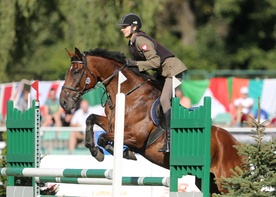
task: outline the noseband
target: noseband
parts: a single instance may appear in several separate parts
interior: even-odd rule
[[[97,78],[92,71],[91,71],[87,68],[87,64],[86,55],[84,54],[83,53],[84,61],[75,61],[77,60],[71,61],[71,64],[76,63],[80,64],[84,64],[82,71],[81,76],[78,81],[75,87],[62,86],[62,91],[64,91],[68,97],[69,97],[75,102],[77,102],[82,95],[89,91],[89,90],[85,89],[87,88],[85,87],[91,83],[91,80],[89,76],[88,75],[88,70],[92,77],[93,76],[95,80],[95,84],[97,84],[98,81]],[[81,80],[82,79],[84,74],[85,74],[86,78],[85,83],[82,89],[80,90],[79,91],[77,87],[80,86]],[[76,92],[73,96],[70,93],[65,90],[67,89]]]

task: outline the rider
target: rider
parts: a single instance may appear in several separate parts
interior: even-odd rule
[[[160,98],[160,103],[165,116],[166,141],[163,147],[158,152],[170,152],[170,129],[171,109],[172,87],[172,77],[174,76],[181,81],[182,79],[182,74],[188,69],[183,62],[174,56],[174,54],[165,48],[161,45],[155,40],[149,36],[144,32],[140,30],[142,26],[140,18],[136,14],[130,13],[122,17],[120,24],[121,30],[125,37],[129,39],[129,46],[131,54],[133,55],[135,60],[129,59],[126,61],[127,66],[137,66],[140,72],[153,69],[156,70],[157,74],[161,75],[165,77],[165,81]]]

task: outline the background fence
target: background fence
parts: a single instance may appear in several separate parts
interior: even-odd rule
[[[75,131],[81,129],[80,127],[44,127],[40,128],[41,132],[41,150],[42,154],[50,154],[65,155],[69,154],[68,144],[69,140],[70,132]],[[255,132],[251,132],[252,128],[246,127],[242,128],[238,127],[223,127],[227,130],[239,141],[245,143],[254,143],[254,139],[251,136],[255,134]],[[84,143],[80,143],[75,150],[73,154],[80,155],[90,155],[89,149],[85,148]],[[276,138],[276,128],[267,128],[264,132],[268,134],[264,136],[264,140],[267,141],[272,138]],[[95,140],[97,140],[98,136],[104,131],[100,130],[95,132]],[[2,139],[0,142],[0,151],[5,147],[5,143]],[[0,127],[0,133],[6,132],[6,127]],[[105,154],[109,154],[106,151]]]

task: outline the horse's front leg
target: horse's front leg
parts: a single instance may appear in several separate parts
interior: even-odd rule
[[[98,145],[102,147],[108,152],[113,155],[114,153],[114,132],[109,132],[111,133],[104,133],[99,136],[98,141]],[[133,160],[137,160],[137,159],[134,152],[127,147],[124,151],[123,154],[123,158]],[[124,137],[125,140],[128,136]]]
[[[102,150],[97,146],[95,146],[94,133],[93,127],[94,125],[95,124],[99,126],[104,130],[106,131],[107,127],[107,119],[105,116],[101,116],[93,114],[92,114],[86,119],[86,123],[85,142],[85,146],[89,149],[92,156],[94,157],[99,161],[103,161],[104,159],[104,154]]]

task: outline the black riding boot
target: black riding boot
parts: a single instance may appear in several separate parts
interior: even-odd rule
[[[163,153],[170,152],[170,135],[171,131],[170,127],[171,115],[171,109],[169,110],[164,114],[165,116],[165,125],[166,137],[165,142],[162,148],[159,149],[159,152],[165,152]]]

